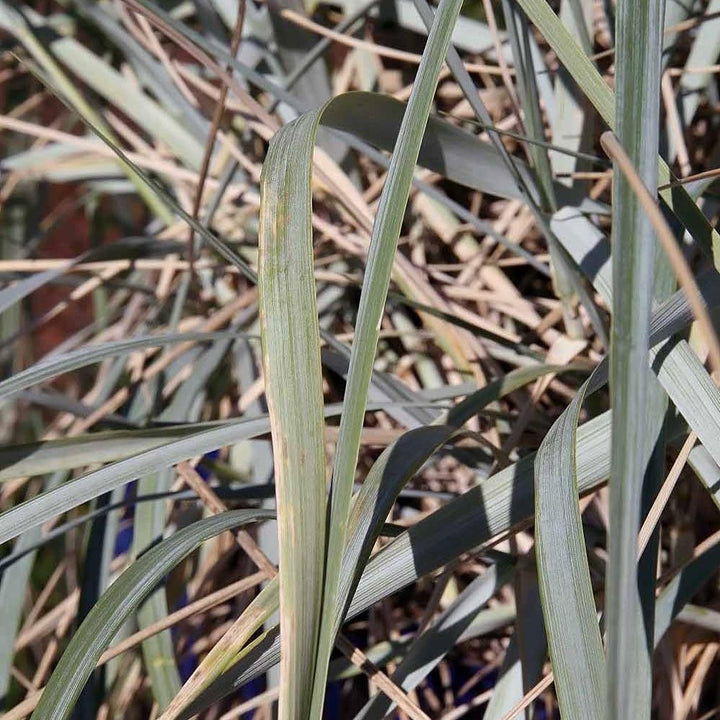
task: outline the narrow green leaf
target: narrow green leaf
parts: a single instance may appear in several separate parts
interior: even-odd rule
[[[0,447],[0,481],[49,473],[55,470],[69,470],[97,463],[109,463],[139,454],[181,438],[229,423],[226,421],[181,425],[143,430],[104,431],[67,438]],[[269,431],[269,422],[266,417],[260,433]],[[240,422],[235,420],[232,424]]]
[[[230,424],[190,435],[97,470],[65,483],[53,490],[26,501],[0,514],[0,544],[18,536],[27,530],[42,524],[46,521],[93,498],[123,485],[140,476],[144,476],[191,458],[233,443],[241,439],[266,433],[268,429],[268,418],[260,418]]]
[[[319,717],[322,712],[328,663],[334,640],[334,618],[356,461],[378,335],[402,220],[437,81],[461,3],[457,0],[444,0],[431,32],[399,133],[374,225],[351,357],[333,475],[327,543],[324,504],[325,483],[321,377],[312,257],[310,173],[314,141],[325,107],[302,116],[275,135],[263,168],[259,279],[265,372],[275,448],[282,576],[280,591],[281,623],[290,630],[283,633],[283,657],[280,708],[281,717],[287,717],[291,707],[298,717]],[[300,546],[308,550],[300,555],[294,550]]]
[[[195,370],[183,383],[167,406],[157,417],[158,423],[196,420],[206,394],[206,385],[228,350],[230,341],[215,344],[201,355],[194,366]],[[153,695],[161,711],[167,708],[182,686],[180,675],[174,653],[171,631],[167,629],[148,638],[142,645],[143,660],[149,677]],[[136,555],[141,555],[161,538],[165,531],[167,511],[165,503],[148,503],[138,503],[135,507],[133,542],[133,550]],[[161,585],[147,598],[137,612],[138,628],[144,630],[163,620],[168,614],[168,602],[165,587]],[[169,469],[165,469],[139,480],[138,491],[141,496],[170,492],[176,474]],[[182,297],[176,296],[174,311],[182,302]],[[176,323],[171,321],[171,328],[175,329]]]
[[[590,60],[559,20],[546,0],[516,0],[541,32],[556,53],[558,57],[601,116],[611,129],[616,130],[616,114],[614,94]],[[713,259],[716,268],[720,269],[720,234],[714,229],[682,185],[676,185],[662,189],[660,195],[706,254]],[[658,183],[662,186],[668,185],[673,177],[663,158],[658,158]]]
[[[342,572],[343,549],[346,544],[351,497],[370,380],[376,351],[379,331],[390,280],[391,271],[411,186],[441,69],[448,51],[453,30],[462,5],[461,0],[441,0],[426,45],[400,129],[374,222],[355,331],[332,477],[322,619],[311,717],[319,718],[322,714],[328,665],[338,626],[336,618]]]
[[[151,336],[145,336],[107,343],[88,345],[64,354],[48,356],[29,368],[16,374],[0,383],[0,398],[6,398],[32,386],[57,376],[100,361],[106,358],[144,349],[186,342],[201,342],[226,340],[230,337],[236,337],[240,334],[233,332],[215,332],[209,333],[191,332]]]
[[[529,136],[534,139],[543,139],[545,131],[538,88],[538,73],[530,46],[531,36],[529,24],[523,12],[508,0],[503,0],[502,6],[515,60],[516,74],[519,95],[525,116],[525,122]],[[577,319],[577,296],[574,287],[579,285],[574,279],[574,274],[579,274],[568,255],[547,231],[551,262],[553,287],[562,304],[566,330],[571,337],[584,337],[584,331]],[[537,144],[530,144],[528,148],[536,175],[540,196],[536,216],[543,211],[551,212],[557,209],[557,194],[555,190],[550,158],[547,149]],[[539,222],[541,229],[547,228],[545,222]]]
[[[606,615],[608,666],[608,691],[607,718],[630,717],[641,719],[650,717],[652,651],[648,646],[643,619],[642,601],[643,591],[638,585],[637,539],[641,518],[642,485],[655,442],[650,436],[647,355],[653,299],[655,254],[657,241],[651,224],[623,173],[616,168],[613,179],[613,305],[610,362],[610,393],[613,416],[611,452],[609,559],[606,576]],[[656,188],[658,184],[659,100],[664,2],[656,0],[620,1],[616,13],[616,134],[646,186]]]
[[[586,553],[578,497],[579,487],[576,462],[576,429],[586,389],[586,383],[543,440],[535,459],[535,533],[540,591],[551,659],[560,709],[563,716],[603,720],[606,706],[606,679],[605,660]]]
[[[344,617],[344,609],[352,598],[377,536],[400,490],[443,444],[450,442],[459,428],[485,406],[548,373],[567,371],[568,367],[542,365],[536,367],[522,368],[475,392],[438,419],[435,425],[409,431],[385,449],[374,464],[353,501],[343,559],[337,607],[334,621],[337,632]],[[173,720],[182,707],[195,698],[221,674],[244,657],[248,648],[244,647],[252,635],[278,607],[277,580],[272,580],[236,622],[231,632],[214,647],[172,705],[163,720]]]
[[[151,549],[128,568],[106,591],[74,635],[53,673],[32,716],[32,720],[64,720],[69,717],[86,681],[101,655],[125,620],[169,571],[203,542],[227,530],[250,523],[273,518],[273,513],[265,510],[238,510],[224,513],[199,521],[175,534]]]
[[[555,87],[555,122],[553,130],[553,142],[559,146],[575,152],[587,149],[590,141],[591,113],[587,102],[582,96],[582,92],[562,66],[556,76]],[[592,43],[590,39],[593,22],[593,0],[562,0],[559,12],[559,19],[587,55],[592,55]],[[555,175],[572,173],[579,169],[587,169],[587,161],[579,161],[576,156],[569,153],[551,152],[550,157]],[[569,177],[559,177],[558,181],[568,186],[574,186],[585,189],[587,184]]]
[[[280,616],[283,629],[280,698],[280,718],[309,718],[321,616],[326,538],[326,468],[324,433],[322,376],[312,246],[310,169],[315,135],[321,110],[304,115],[278,132],[271,143],[262,171],[258,280],[265,385],[272,430],[278,517],[279,559],[282,572],[280,583]]]
[[[0,620],[0,699],[5,700],[11,684],[16,635],[20,627],[22,613],[25,607],[26,592],[36,556],[36,551],[30,551],[16,564],[3,570],[0,582],[0,606],[3,610]],[[40,528],[36,528],[20,536],[13,549],[16,552],[22,552],[33,547],[42,534]],[[50,490],[64,480],[64,473],[56,472],[46,480],[43,486],[44,491]]]
[[[509,531],[513,532],[531,524],[533,511],[533,459],[532,455],[502,470],[441,508],[396,538],[368,562],[348,611],[348,617],[352,618],[426,574],[438,569],[463,553],[482,545],[492,538]],[[576,450],[578,490],[583,494],[595,489],[608,478],[610,466],[610,413],[606,412],[578,427]],[[205,707],[204,697],[209,703],[232,692],[277,663],[279,659],[279,636],[276,629],[266,633],[238,664],[218,679],[199,700],[180,716],[184,720]],[[508,620],[514,616],[514,611],[508,615]]]

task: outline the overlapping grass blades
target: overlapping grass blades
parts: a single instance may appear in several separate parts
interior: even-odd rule
[[[605,719],[606,696],[606,680],[605,657],[599,629],[585,546],[578,496],[579,492],[576,453],[576,431],[587,383],[547,434],[535,458],[535,533],[539,583],[550,654],[561,713],[569,717],[584,717],[600,720]]]
[[[63,720],[70,716],[77,698],[100,656],[124,621],[139,605],[144,598],[167,573],[202,542],[220,533],[245,524],[271,518],[273,513],[260,510],[238,510],[225,513],[200,521],[181,530],[148,551],[124,572],[93,608],[64,653],[32,716],[36,720]]]
[[[549,373],[562,372],[572,368],[542,365],[518,370],[470,395],[449,411],[440,416],[434,425],[409,431],[385,450],[374,464],[353,500],[348,526],[336,610],[333,620],[336,631],[341,626],[347,606],[353,596],[383,521],[400,491],[425,462],[445,444],[450,444],[462,425],[486,405]],[[278,607],[278,582],[275,578],[258,596],[218,644],[208,655],[178,696],[164,719],[171,720],[217,678],[242,659],[248,650],[247,644],[251,636],[272,614]]]
[[[614,93],[605,82],[588,57],[563,25],[545,0],[517,0],[519,4],[544,36],[575,81],[610,128],[615,130],[617,121]],[[660,195],[699,245],[713,260],[716,267],[720,269],[720,234],[713,228],[682,185],[670,185],[672,175],[667,164],[662,158],[658,158],[658,182],[661,188]]]
[[[334,640],[336,606],[355,469],[379,329],[405,207],[439,75],[461,5],[458,0],[443,0],[433,25],[398,136],[374,225],[358,314],[330,490],[329,513],[325,518],[325,474],[319,334],[315,301],[310,214],[310,169],[315,136],[324,108],[302,116],[275,135],[263,168],[259,279],[264,365],[274,442],[279,524],[280,563],[283,568],[280,584],[280,606],[283,643],[280,708],[281,717],[321,717],[324,699],[327,669]]]
[[[498,720],[542,677],[546,631],[562,717],[644,717],[649,713],[652,650],[675,617],[715,631],[719,619],[688,603],[719,565],[715,535],[684,564],[662,561],[675,575],[656,597],[656,543],[652,540],[636,566],[636,529],[664,472],[665,442],[700,439],[689,460],[715,508],[720,447],[720,393],[696,352],[706,328],[692,327],[693,310],[672,279],[634,198],[621,181],[613,202],[613,255],[601,232],[609,206],[579,194],[585,185],[553,176],[557,151],[544,137],[589,127],[592,115],[579,104],[566,126],[552,109],[559,94],[583,91],[626,146],[646,185],[656,188],[697,244],[720,268],[718,235],[657,155],[657,99],[662,3],[619,4],[615,95],[594,67],[598,36],[585,38],[582,0],[564,0],[558,20],[545,0],[505,2],[513,53],[480,22],[458,17],[459,0],[443,0],[435,13],[424,0],[397,0],[399,24],[431,32],[409,105],[379,94],[351,91],[314,108],[327,95],[326,66],[315,66],[324,94],[299,97],[289,91],[332,43],[328,36],[299,57],[295,71],[282,74],[288,39],[274,33],[277,7],[251,6],[238,59],[219,40],[236,19],[232,2],[155,4],[149,0],[128,0],[130,24],[121,5],[62,0],[68,14],[17,16],[0,0],[0,22],[11,25],[26,68],[104,140],[165,226],[179,217],[234,269],[203,257],[199,289],[182,270],[160,271],[180,292],[120,331],[136,337],[55,354],[0,383],[3,406],[28,401],[86,419],[97,406],[58,394],[55,377],[101,361],[99,403],[120,387],[131,402],[104,415],[100,422],[137,429],[27,442],[46,430],[41,422],[18,444],[0,448],[0,479],[9,510],[0,514],[0,541],[22,538],[0,564],[9,611],[0,626],[9,648],[0,658],[0,685],[18,672],[12,650],[35,551],[42,560],[60,539],[88,541],[79,618],[108,579],[118,511],[134,507],[135,545],[140,554],[79,627],[35,712],[35,717],[68,717],[102,649],[125,617],[162,632],[145,639],[142,684],[164,720],[190,717],[282,660],[280,716],[315,719],[322,715],[332,648],[344,621],[444,565],[451,592],[469,551],[486,569],[415,638],[365,648],[376,661],[400,663],[394,680],[408,692],[459,642],[515,624],[488,716]],[[235,459],[239,447],[273,432],[282,556],[279,570],[207,655],[179,693],[163,587],[139,610],[142,595],[201,540],[226,527],[231,513],[178,530],[199,504],[190,491],[170,491],[173,464],[225,447],[233,448],[221,461],[202,459],[220,483],[252,480],[248,487],[217,488],[224,498],[261,503],[270,497],[267,442],[260,462]],[[114,177],[93,181],[93,143],[78,143],[86,154],[63,177],[40,163],[72,156],[71,134],[51,146],[14,154],[1,168],[48,180],[88,178],[92,192],[133,192],[105,147],[100,169]],[[476,86],[449,40],[454,30],[463,48],[499,41],[481,60],[510,62],[501,92],[518,90],[529,138],[493,128],[494,95]],[[194,178],[208,124],[192,95],[213,98],[212,75],[229,85],[233,116],[216,141],[207,214],[201,222],[182,208],[204,182]],[[412,488],[404,496],[431,498],[432,512],[405,531],[385,522],[403,488],[416,474],[431,478],[439,459],[478,461],[451,493]],[[254,216],[265,143],[296,111],[301,116],[275,134],[263,169],[259,265],[265,378],[248,344],[248,367],[235,378],[222,366],[232,342],[257,326]],[[16,310],[31,294],[58,282],[75,283],[86,255],[59,268],[2,277],[16,283],[0,291],[0,308]],[[226,333],[176,333],[177,322],[245,291],[249,301]],[[124,156],[115,138],[133,147],[132,126],[151,151],[167,152],[161,185]],[[463,94],[489,144],[453,123],[474,123],[466,107],[447,121],[429,115],[443,59],[452,72],[436,101],[444,109]],[[583,520],[579,498],[610,479],[613,503],[609,533],[595,523],[604,494]],[[314,145],[319,125],[330,129],[338,160],[348,145],[364,155],[348,174]],[[586,345],[577,367],[543,365],[555,344],[577,334]],[[604,387],[610,377],[614,409],[579,425],[584,398]],[[211,220],[229,186],[242,193],[223,207],[244,216],[227,236]],[[72,22],[79,16],[114,47],[107,59],[84,44]],[[479,608],[513,574],[517,607]],[[152,238],[158,224],[145,228],[139,253],[159,257],[183,250]],[[175,347],[186,353],[165,372],[147,364],[153,347]],[[552,52],[543,60],[524,14],[537,26],[564,65],[562,82],[554,73]],[[351,327],[365,250],[369,251],[352,350],[334,335]],[[696,279],[708,308],[720,302],[718,274],[710,269]],[[518,411],[533,418],[520,443],[502,442]],[[523,385],[576,369],[584,375],[598,366],[578,392],[574,378],[538,382],[528,397]],[[484,548],[533,526],[536,546],[523,531],[509,555]],[[133,266],[117,286],[153,298]],[[97,110],[73,87],[60,64],[100,96]],[[399,347],[414,376],[409,388],[393,370]],[[613,306],[613,358],[608,364],[604,309]],[[378,695],[363,710],[377,718],[393,705],[389,697]],[[331,479],[326,456],[337,429],[326,418],[342,416]],[[373,3],[336,25],[334,38],[353,29]],[[604,556],[583,535],[610,546],[609,582],[602,586]],[[548,249],[554,268],[568,270],[566,285],[549,286]],[[520,584],[537,553],[539,576],[525,595]],[[154,42],[159,38],[165,50],[177,41],[194,60],[175,60]],[[416,163],[463,187],[449,188],[416,171]],[[100,696],[77,707],[77,718],[94,716]],[[528,143],[529,165],[511,154],[513,142]],[[97,289],[98,327],[105,321],[105,286]],[[403,308],[384,311],[391,276],[400,291],[389,299]],[[29,712],[41,693],[29,693],[16,712]],[[320,265],[314,261],[313,229],[322,235]],[[11,479],[55,472],[27,487]],[[380,427],[363,428],[366,412],[377,410]],[[389,170],[373,227],[374,206],[384,170]],[[455,373],[473,373],[482,386],[476,391]],[[354,500],[357,467],[370,468]],[[412,186],[427,196],[405,210]],[[586,404],[591,415],[605,404],[605,393]],[[556,423],[557,397],[573,398]],[[601,630],[609,628],[610,662],[605,660]],[[609,613],[599,625],[596,599],[601,596]],[[324,266],[328,239],[341,251]],[[170,538],[145,554],[141,550],[168,531]],[[270,516],[243,510],[232,522]],[[281,626],[262,628],[281,606]],[[597,305],[580,273],[584,271],[601,299]],[[572,142],[571,157],[595,161]],[[17,321],[4,347],[23,337]],[[396,252],[406,217],[408,246]],[[510,231],[493,226],[507,209]],[[141,476],[139,497],[123,487]],[[360,445],[379,436],[385,451]],[[486,437],[461,429],[472,420]],[[165,500],[184,501],[166,516]],[[139,657],[127,655],[127,667],[141,668]],[[573,16],[576,40],[562,25]],[[320,186],[312,208],[313,171]],[[137,248],[110,247],[132,257]],[[668,398],[679,412],[666,418]],[[126,32],[138,12],[137,34]],[[89,468],[75,479],[65,471]]]

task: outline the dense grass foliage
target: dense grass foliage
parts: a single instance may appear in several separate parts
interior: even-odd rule
[[[0,0],[0,142],[0,363],[0,696],[6,720],[237,718],[515,718],[708,720],[719,713],[720,390],[718,193],[720,6],[716,1],[472,0],[381,0],[327,4],[242,0]]]

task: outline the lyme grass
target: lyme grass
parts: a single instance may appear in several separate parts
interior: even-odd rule
[[[0,1],[3,158],[0,162],[0,363],[0,543],[0,686],[6,719],[231,718],[277,712],[282,719],[482,716],[497,720],[559,712],[562,718],[711,718],[717,670],[720,446],[718,219],[714,187],[717,3],[593,3],[589,0],[476,2],[408,0],[332,4],[60,0],[53,5]]]

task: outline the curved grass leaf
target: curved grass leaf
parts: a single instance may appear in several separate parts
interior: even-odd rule
[[[504,198],[524,200],[527,196],[518,186],[517,175],[530,190],[532,200],[539,203],[540,199],[532,171],[524,161],[512,157],[513,170],[509,169],[503,156],[490,144],[438,117],[430,116],[419,154],[420,164],[463,186]],[[397,137],[406,105],[392,97],[375,93],[355,91],[336,97],[323,116],[322,124],[355,135],[383,150],[391,150]],[[565,186],[556,183],[552,186],[562,202],[566,203],[573,197]],[[581,210],[605,212],[606,208],[600,203],[581,200]]]
[[[321,717],[328,667],[336,633],[343,618],[337,619],[337,609],[345,606],[345,599],[341,594],[343,552],[347,539],[352,490],[369,387],[384,307],[388,291],[392,267],[416,164],[420,153],[441,68],[446,57],[455,24],[462,5],[461,0],[442,0],[432,25],[398,134],[373,226],[367,263],[360,300],[332,476],[328,519],[329,525],[323,597],[323,612],[320,630],[317,667],[313,691],[312,717]]]
[[[112,462],[142,453],[181,438],[223,425],[237,424],[243,420],[176,425],[168,427],[134,430],[105,431],[65,438],[0,447],[0,481],[49,473],[55,470],[69,470],[94,464]],[[265,417],[266,423],[260,433],[269,431],[269,423]]]
[[[322,605],[326,535],[326,462],[325,457],[322,377],[312,247],[310,169],[319,112],[304,115],[278,132],[272,140],[262,171],[258,279],[264,374],[273,441],[278,529],[279,560],[282,571],[280,582],[280,618],[284,629],[279,706],[281,718],[310,718]]]
[[[322,382],[313,270],[310,171],[315,137],[323,115],[334,103],[302,116],[275,134],[262,169],[259,281],[264,366],[274,443],[281,566],[280,599],[283,650],[281,668],[280,717],[321,717],[328,665],[334,640],[336,607],[356,462],[379,329],[404,212],[439,75],[461,5],[460,0],[443,0],[431,31],[401,125],[374,224],[360,302],[333,472],[327,530],[325,526],[325,467],[322,410]]]
[[[368,562],[346,615],[351,618],[427,574],[436,570],[463,553],[478,547],[492,538],[530,526],[533,514],[533,457],[528,457],[486,479],[479,485],[453,500],[396,538]],[[608,479],[610,463],[610,413],[606,412],[578,427],[576,449],[578,490],[582,494],[591,491]],[[237,665],[224,674],[193,704],[180,717],[185,720],[212,702],[236,690],[277,663],[279,659],[279,634],[276,628],[262,636]]]
[[[409,480],[431,456],[453,437],[457,431],[456,427],[440,425],[411,430],[385,449],[373,466],[354,499],[348,526],[347,544],[344,551],[338,604],[334,620],[336,632],[342,621],[343,609],[352,595],[380,530],[400,491]],[[215,645],[161,719],[172,720],[221,674],[241,660],[250,649],[246,646],[251,637],[277,609],[279,604],[278,579],[274,578],[252,602],[222,639]]]
[[[139,476],[144,476],[193,457],[198,456],[245,438],[268,432],[268,419],[260,418],[200,432],[153,449],[89,473],[12,508],[0,514],[0,544],[18,536],[30,528],[35,527],[60,514],[100,495],[123,485]]]
[[[64,720],[69,716],[86,681],[101,655],[125,620],[170,570],[204,541],[230,529],[249,523],[273,518],[274,514],[266,510],[237,510],[220,514],[197,522],[181,530],[148,551],[125,571],[103,595],[74,635],[53,673],[32,716],[33,720]]]
[[[411,430],[385,449],[374,464],[353,501],[343,559],[336,615],[334,621],[337,632],[344,616],[343,609],[354,595],[362,570],[367,563],[373,544],[400,490],[443,444],[450,442],[459,428],[486,405],[551,372],[561,372],[572,368],[545,365],[519,369],[475,392],[438,419],[433,426]],[[194,699],[222,673],[242,659],[249,649],[244,647],[254,632],[263,624],[278,607],[277,580],[272,580],[236,622],[230,632],[211,651],[164,716],[162,720],[172,720],[188,702]]]
[[[605,660],[587,559],[578,498],[579,489],[576,458],[576,435],[579,416],[588,381],[546,435],[535,457],[535,533],[539,583],[550,654],[561,713],[565,716],[605,720],[606,678]]]
[[[57,376],[100,361],[106,358],[153,347],[158,347],[185,342],[197,342],[220,341],[239,336],[239,333],[217,332],[206,333],[198,332],[190,332],[132,338],[127,340],[85,346],[77,350],[60,355],[53,355],[43,359],[29,368],[16,374],[0,383],[0,398],[7,398],[34,385]]]

